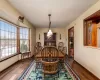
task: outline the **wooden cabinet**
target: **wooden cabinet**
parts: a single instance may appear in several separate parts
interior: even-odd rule
[[[84,38],[84,45],[87,46],[99,47],[100,46],[99,42],[100,44],[100,38],[99,40],[100,31],[99,33],[100,28],[99,30],[100,26],[99,23],[100,25],[100,10],[94,13],[88,17],[84,19],[84,29],[83,27],[84,31],[83,30],[84,34],[83,32],[84,36],[83,34]]]
[[[74,49],[70,49],[70,54],[69,55],[70,57],[74,57]]]
[[[74,27],[73,27],[69,29],[68,32],[68,53],[69,57],[73,57],[74,59]]]
[[[56,46],[56,33],[52,33],[54,34],[49,38],[47,37],[47,33],[44,33],[44,46]]]

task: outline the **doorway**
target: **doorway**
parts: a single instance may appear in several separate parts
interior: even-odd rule
[[[73,27],[69,29],[68,30],[68,56],[72,58],[74,58],[74,27]]]

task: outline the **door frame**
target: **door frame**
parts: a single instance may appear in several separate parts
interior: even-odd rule
[[[74,53],[74,26],[68,29],[68,56],[70,56],[70,43],[69,36],[70,34],[69,33],[72,28],[73,30],[73,55]],[[74,59],[74,54],[73,57]]]

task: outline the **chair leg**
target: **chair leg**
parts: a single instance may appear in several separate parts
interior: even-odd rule
[[[59,77],[59,70],[58,73],[57,72],[58,75],[58,79]]]
[[[45,80],[45,73],[44,75],[44,80]]]

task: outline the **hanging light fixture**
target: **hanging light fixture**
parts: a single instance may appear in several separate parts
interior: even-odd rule
[[[48,14],[49,18],[49,28],[47,33],[47,37],[50,38],[52,35],[53,34],[51,30],[51,19],[50,21],[51,14]]]

